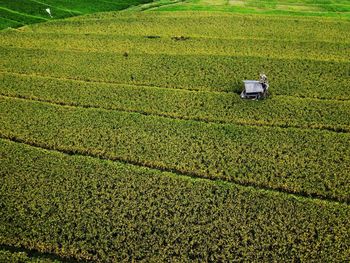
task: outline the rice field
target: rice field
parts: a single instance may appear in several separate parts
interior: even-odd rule
[[[0,31],[0,261],[31,262],[216,262],[246,261],[251,262],[345,262],[350,259],[350,99],[349,82],[350,21],[341,17],[310,16],[229,12],[187,11],[189,3],[167,5],[160,2],[156,12],[129,11],[98,13]],[[240,98],[244,79],[256,79],[262,71],[269,77],[271,95],[263,101],[247,101]],[[259,5],[256,1],[229,1],[231,5],[240,4]],[[192,1],[192,5],[213,6],[209,1]],[[299,1],[310,7],[322,5],[316,1]],[[154,10],[144,4],[141,9]],[[177,12],[177,5],[184,10]],[[164,11],[173,6],[173,11]]]

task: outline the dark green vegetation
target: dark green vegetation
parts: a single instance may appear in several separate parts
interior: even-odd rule
[[[279,262],[296,261],[341,262],[350,259],[350,124],[349,53],[350,21],[327,18],[271,17],[210,13],[111,13],[90,15],[0,32],[0,162],[0,244],[18,248],[20,252],[1,250],[0,257],[32,256],[27,250],[42,252],[44,257],[51,254],[72,260],[80,259],[107,262],[133,261],[156,262],[219,261]],[[269,76],[272,96],[264,101],[244,101],[239,98],[243,79],[255,79],[262,70]]]
[[[0,262],[23,263],[45,263],[74,262],[72,261],[64,260],[61,258],[52,254],[46,253],[45,254],[37,252],[38,251],[33,251],[26,249],[0,245]]]
[[[0,29],[11,27],[15,28],[23,25],[59,19],[74,16],[98,12],[106,11],[121,10],[134,5],[150,2],[152,0],[114,0],[104,1],[82,0],[75,0],[71,1],[67,0],[43,0],[39,1],[33,0],[0,0]],[[51,9],[52,19],[46,11],[47,7]]]

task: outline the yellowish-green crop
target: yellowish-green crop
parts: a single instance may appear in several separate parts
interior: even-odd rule
[[[0,134],[3,137],[50,149],[57,149],[66,152],[78,153],[115,160],[119,160],[164,170],[173,170],[184,174],[213,179],[219,179],[263,188],[278,189],[297,194],[349,202],[350,196],[349,178],[347,172],[350,162],[350,134],[325,131],[272,127],[254,127],[225,124],[208,123],[185,120],[178,120],[155,116],[145,116],[140,114],[96,109],[85,109],[74,107],[65,107],[16,99],[1,98],[0,108],[3,113]]]
[[[236,93],[201,91],[202,92],[146,86],[128,85],[124,84],[120,85],[97,82],[89,82],[14,74],[4,74],[0,76],[1,84],[1,95],[9,96],[54,103],[60,105],[67,105],[84,107],[101,108],[109,110],[117,110],[177,118],[181,119],[220,123],[233,123],[245,125],[289,127],[296,127],[310,129],[321,129],[335,131],[350,132],[350,101],[326,100],[307,98],[302,99],[291,96],[277,95],[259,103],[241,100]]]
[[[18,261],[83,260],[101,262],[226,262],[238,261],[261,262],[343,262],[350,258],[350,172],[350,95],[349,82],[350,22],[344,19],[241,15],[224,13],[150,12],[138,13],[127,12],[90,15],[0,32],[0,261]],[[262,71],[269,77],[270,98],[260,101],[240,100],[243,79],[256,79]]]
[[[1,209],[0,224],[0,242],[15,246],[34,248],[42,252],[52,252],[64,257],[102,262],[141,261],[163,262],[168,261],[188,262],[199,261],[209,262],[247,260],[253,262],[270,261],[346,261],[350,253],[348,242],[349,236],[350,210],[348,205],[293,196],[283,193],[260,190],[227,183],[184,177],[177,174],[82,156],[70,156],[60,153],[40,149],[0,139],[0,150],[3,165],[0,178]],[[11,258],[0,251],[0,257]]]

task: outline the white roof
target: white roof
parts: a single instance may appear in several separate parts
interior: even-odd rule
[[[246,94],[247,93],[257,93],[262,92],[264,91],[262,86],[260,82],[259,81],[251,80],[245,80],[244,82],[243,80],[245,87]]]

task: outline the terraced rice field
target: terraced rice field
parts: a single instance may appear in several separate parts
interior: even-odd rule
[[[150,2],[150,0],[112,0],[108,1],[76,0],[72,1],[62,0],[0,0],[0,30],[10,27],[15,28],[30,24],[55,20],[73,16],[77,16],[96,12],[121,10],[126,8],[144,3]],[[50,15],[45,9],[50,8]]]
[[[348,20],[314,17],[268,16],[198,12],[115,12],[78,17],[1,32],[0,43],[0,140],[1,146],[0,209],[0,258],[19,258],[48,261],[81,260],[104,262],[136,261],[153,262],[218,262],[222,261],[277,262],[294,261],[343,262],[350,259],[350,98],[349,79],[350,24]],[[244,101],[239,98],[243,79],[255,79],[262,70],[270,78],[271,96],[265,101]]]

